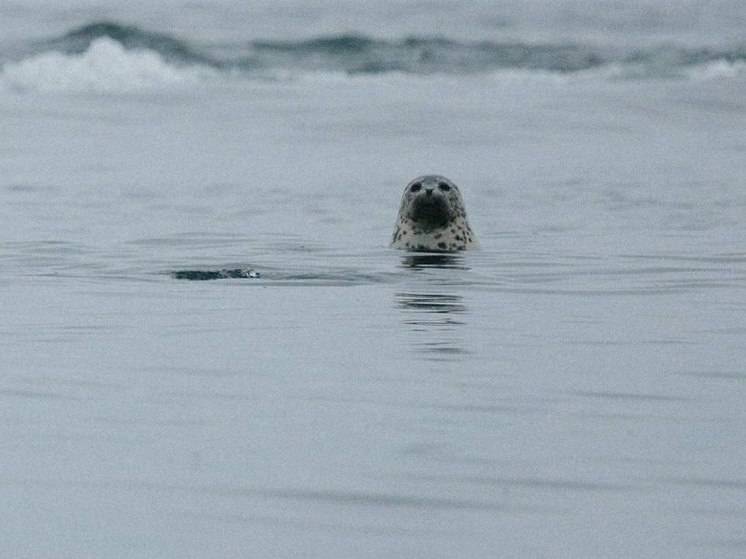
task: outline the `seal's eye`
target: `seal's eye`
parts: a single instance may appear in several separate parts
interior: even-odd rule
[[[451,187],[446,183],[442,182],[438,184],[440,190],[446,192],[450,191]]]
[[[420,191],[422,187],[422,184],[420,183],[415,183],[410,187],[410,191],[414,193]]]

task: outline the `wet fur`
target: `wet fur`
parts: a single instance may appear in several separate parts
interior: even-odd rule
[[[394,248],[417,251],[446,252],[454,252],[474,248],[477,244],[476,238],[468,222],[462,196],[457,186],[447,178],[437,175],[426,175],[414,179],[405,187],[391,245]],[[447,191],[442,185],[447,185]]]

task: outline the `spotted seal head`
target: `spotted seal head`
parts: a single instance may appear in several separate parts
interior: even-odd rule
[[[406,186],[403,195],[391,246],[395,248],[418,251],[453,252],[475,247],[477,243],[475,235],[468,223],[462,196],[457,186],[447,178],[437,175],[426,175],[414,179]]]

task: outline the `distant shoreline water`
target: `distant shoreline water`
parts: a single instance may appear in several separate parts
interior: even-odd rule
[[[529,42],[459,41],[440,36],[407,36],[397,39],[380,39],[361,34],[338,34],[298,40],[249,40],[233,44],[209,45],[136,26],[108,21],[101,21],[75,28],[61,36],[24,45],[21,55],[4,62],[0,76],[14,87],[35,89],[74,89],[81,84],[114,81],[113,90],[121,82],[133,85],[190,81],[206,76],[230,75],[246,79],[296,76],[312,73],[330,73],[346,76],[395,74],[409,76],[452,75],[456,76],[519,72],[526,74],[547,74],[566,77],[591,75],[617,79],[693,79],[705,77],[733,77],[741,74],[746,66],[746,45],[687,47],[669,44],[637,49],[576,43],[535,43]]]

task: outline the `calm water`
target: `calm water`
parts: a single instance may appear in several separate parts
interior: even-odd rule
[[[40,1],[0,6],[0,309],[1,556],[24,558],[95,557],[588,557],[743,557],[746,552],[746,251],[744,7],[738,4],[576,2],[373,3],[355,9],[328,3],[201,3],[59,4]],[[453,256],[409,254],[387,248],[402,188],[411,177],[432,171],[450,176],[461,188],[482,249]],[[262,277],[208,281],[176,280],[174,270],[255,269]]]

